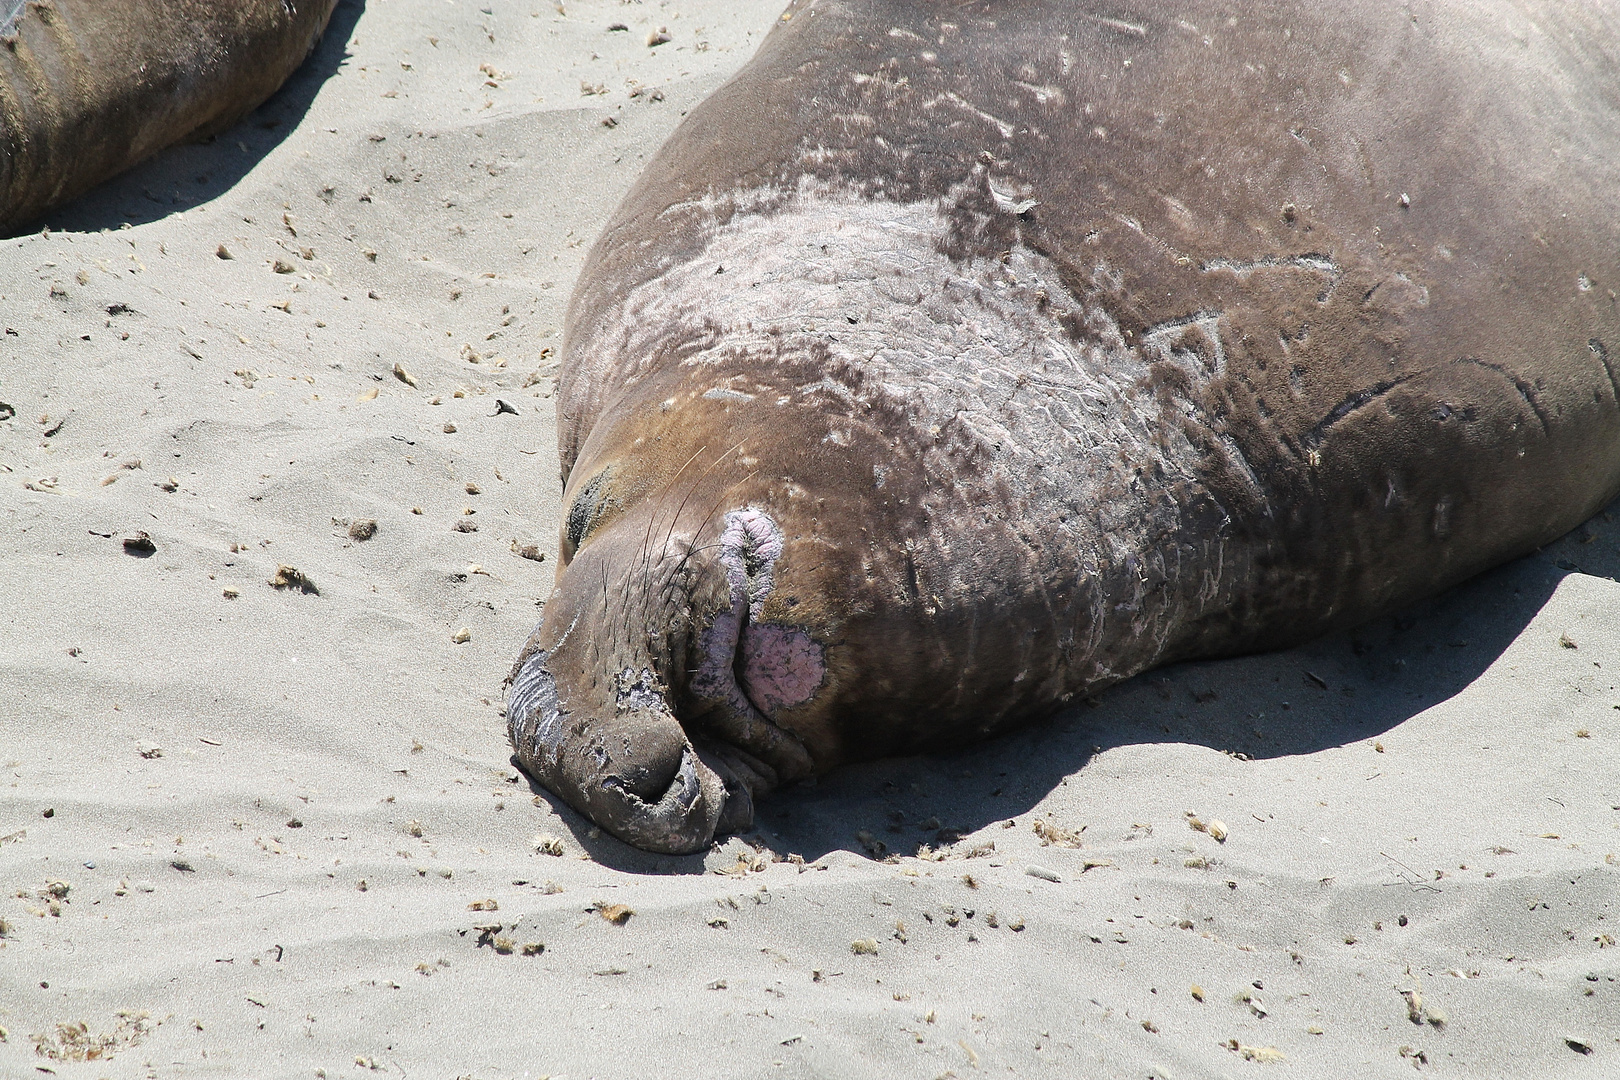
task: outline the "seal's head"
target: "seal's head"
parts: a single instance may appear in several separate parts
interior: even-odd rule
[[[638,433],[622,448],[606,435],[587,446],[568,486],[558,579],[541,624],[521,654],[512,676],[508,715],[517,760],[535,779],[613,835],[644,849],[677,854],[700,850],[717,834],[742,829],[752,822],[754,796],[810,774],[833,750],[817,733],[831,700],[824,617],[786,586],[794,579],[781,517],[799,503],[760,475],[773,470],[739,443],[711,449],[702,437],[705,414],[725,412],[736,400],[710,398],[697,407],[607,429]]]

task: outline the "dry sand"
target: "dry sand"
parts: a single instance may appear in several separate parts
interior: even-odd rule
[[[1156,672],[1034,730],[955,757],[862,765],[766,802],[758,831],[697,858],[652,858],[620,846],[534,792],[509,766],[500,685],[549,588],[558,515],[550,353],[571,284],[598,225],[684,111],[744,62],[776,16],[776,0],[569,1],[349,0],[315,58],[274,101],[214,144],[177,149],[50,218],[51,232],[0,242],[0,398],[17,410],[0,430],[0,914],[0,1076],[821,1077],[1620,1076],[1620,678],[1620,527],[1603,515],[1569,540],[1395,618],[1284,654]],[[319,593],[269,584],[282,565],[297,567]],[[1224,843],[1190,824],[1224,822]],[[125,552],[140,531],[156,552]]]

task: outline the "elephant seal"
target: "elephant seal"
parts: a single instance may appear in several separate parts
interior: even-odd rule
[[[0,233],[9,233],[175,142],[222,132],[274,93],[308,55],[324,31],[337,0],[0,0]]]
[[[507,713],[517,762],[543,785],[614,835],[650,851],[690,852],[748,821],[762,792],[852,759],[948,747],[989,736],[1161,663],[1281,647],[1384,613],[1536,547],[1577,525],[1620,491],[1620,215],[1620,14],[1601,0],[1230,1],[1226,0],[800,0],[789,8],[748,65],[682,122],[604,229],[571,299],[558,400],[565,515],[556,588],[513,673]]]

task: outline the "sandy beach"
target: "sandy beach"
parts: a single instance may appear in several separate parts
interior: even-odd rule
[[[0,561],[9,584],[0,625],[0,1076],[139,1077],[1027,1077],[1604,1077],[1620,1072],[1620,504],[1544,550],[1395,616],[1285,653],[1157,670],[1027,731],[957,755],[862,764],[766,800],[753,830],[697,857],[654,857],[619,844],[535,788],[510,765],[501,685],[552,584],[559,518],[553,360],[567,297],[597,229],[686,111],[746,62],[779,13],[779,0],[344,1],[317,53],[275,98],[215,142],[172,149],[0,246],[0,426]]]

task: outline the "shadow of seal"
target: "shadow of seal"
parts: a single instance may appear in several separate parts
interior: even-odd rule
[[[1444,0],[1410,11],[1364,0],[1339,4],[1033,0],[944,6],[919,0],[803,0],[790,6],[749,65],[686,119],[613,216],[590,255],[570,304],[558,401],[566,515],[556,587],[514,670],[507,713],[517,762],[542,785],[620,839],[654,852],[689,853],[750,822],[754,799],[847,761],[969,745],[1160,664],[1273,649],[1358,624],[1558,538],[1620,492],[1619,247],[1611,209],[1620,178],[1620,16],[1597,2],[1524,7],[1504,0]]]

